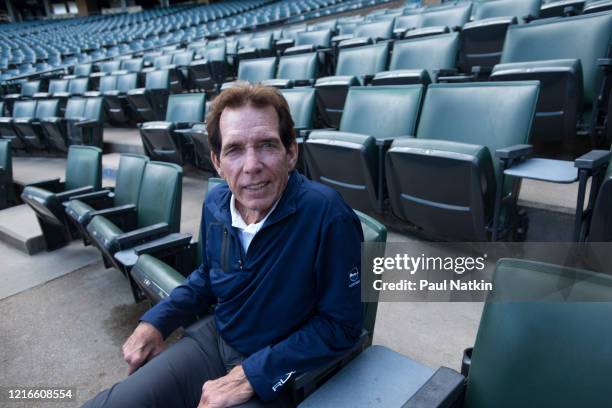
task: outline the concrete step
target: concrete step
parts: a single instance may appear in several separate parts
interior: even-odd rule
[[[27,254],[32,255],[45,250],[46,246],[42,233],[34,212],[28,205],[22,204],[0,211],[0,240],[9,245]]]

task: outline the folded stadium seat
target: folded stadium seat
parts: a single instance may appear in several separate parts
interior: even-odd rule
[[[273,79],[275,76],[277,61],[277,57],[270,57],[266,58],[259,58],[246,60],[242,60],[238,68],[237,80],[247,81],[254,84],[269,79]]]
[[[306,54],[284,55],[279,60],[276,75],[276,79],[271,79],[260,81],[263,85],[281,88],[290,88],[294,86],[312,86],[317,78],[318,66],[318,60],[317,53],[310,53]]]
[[[464,353],[461,372],[468,378],[444,366],[435,370],[383,346],[373,346],[366,350],[301,404],[299,408],[349,406],[360,408],[374,405],[405,407],[460,407],[473,408],[496,407],[503,408],[532,406],[565,408],[581,406],[603,407],[612,404],[612,394],[605,380],[605,375],[612,367],[612,358],[606,340],[612,333],[611,326],[600,324],[612,310],[610,299],[612,284],[609,276],[601,273],[526,260],[506,258],[498,261],[493,276],[493,289],[483,309],[474,346]],[[525,301],[495,300],[499,299],[525,299]],[[379,378],[386,378],[384,384],[380,384]]]
[[[162,55],[155,57],[153,61],[152,66],[144,68],[140,71],[141,80],[138,82],[142,83],[144,82],[143,78],[145,78],[148,73],[158,70],[162,70],[166,67],[171,65],[173,56],[172,54],[162,54]]]
[[[349,90],[339,131],[313,130],[304,144],[307,171],[311,178],[338,190],[351,207],[364,211],[382,212],[385,197],[384,188],[384,156],[394,139],[414,135],[420,106],[424,92],[423,85],[354,87]]]
[[[365,85],[369,83],[374,74],[384,71],[387,65],[389,46],[388,41],[373,45],[340,50],[336,69],[335,76],[325,77],[317,79],[315,86],[317,93],[317,101],[319,112],[326,127],[338,128],[345,100],[350,86]]]
[[[33,99],[44,99],[51,98],[54,93],[61,92],[67,92],[68,88],[68,79],[53,79],[49,81],[47,92],[37,92],[33,94]]]
[[[31,118],[35,115],[37,100],[27,100],[23,101],[16,101],[14,104],[12,117],[0,117],[0,138],[11,141],[11,148],[15,150],[22,150],[26,148],[25,144],[23,142],[19,137],[14,127],[14,120],[17,118]]]
[[[435,35],[447,32],[447,26],[456,31],[456,30],[464,25],[469,21],[472,11],[472,2],[468,2],[455,5],[447,6],[440,6],[415,10],[409,10],[405,15],[397,17],[393,33],[396,38],[415,38],[428,35]]]
[[[127,205],[92,213],[93,217],[87,227],[88,239],[101,251],[106,267],[114,266],[121,271],[125,271],[113,257],[116,252],[141,245],[173,232],[178,232],[180,227],[181,204],[182,198],[182,170],[180,166],[170,163],[156,162],[152,161],[146,164],[138,196],[137,205]],[[131,277],[126,276],[129,280],[136,302],[140,299],[136,286],[132,281]]]
[[[132,109],[137,115],[142,122],[159,120],[165,116],[167,101],[169,93],[170,75],[168,70],[159,70],[146,73],[145,88],[132,89],[127,92],[127,99]]]
[[[18,136],[26,148],[26,150],[34,149],[35,150],[49,150],[49,147],[45,139],[41,126],[40,121],[49,117],[57,117],[59,112],[59,102],[56,98],[49,100],[37,100],[36,109],[34,115],[28,118],[26,117],[15,118],[13,121],[14,128]]]
[[[595,1],[588,1],[586,2],[583,10],[583,14],[588,14],[595,13],[612,10],[612,0],[597,0]]]
[[[292,47],[296,44],[298,33],[306,31],[307,27],[304,25],[294,25],[282,29],[281,39],[277,40],[274,44],[273,51],[278,54],[282,54],[285,49]]]
[[[141,71],[143,67],[144,59],[142,58],[130,58],[132,59],[127,59],[121,60],[119,71],[125,71],[121,73],[126,73],[139,72]],[[112,71],[115,72],[117,71]]]
[[[462,27],[459,66],[462,72],[471,73],[474,66],[481,70],[485,69],[488,73],[500,60],[508,26],[514,24],[528,22],[538,17],[541,4],[541,0],[526,0],[517,2],[513,0],[499,0],[494,2],[484,2],[476,4],[472,22],[467,23]]]
[[[489,239],[492,225],[496,188],[504,178],[500,163],[491,159],[498,149],[520,152],[528,142],[539,90],[539,83],[535,81],[452,84],[432,84],[428,88],[421,112],[415,138],[401,138],[394,141],[385,158],[387,188],[393,213],[400,218],[413,224],[429,235],[438,238],[471,241],[484,241]],[[504,205],[500,237],[523,223],[516,206],[516,202],[520,185],[512,178],[505,185],[502,194]],[[427,174],[426,178],[415,176],[420,174]]]
[[[189,76],[192,89],[204,90],[214,92],[225,82],[228,77],[230,72],[230,68],[226,60],[225,47],[209,47],[203,54],[201,60],[193,61],[189,66]]]
[[[377,73],[372,80],[372,85],[385,85],[422,83],[426,85],[433,81],[437,80],[438,75],[456,71],[456,64],[459,47],[459,33],[449,33],[441,35],[405,40],[399,40],[395,42],[390,64],[389,71]]]
[[[315,23],[308,26],[308,31],[330,30],[333,35],[336,31],[337,33],[337,28],[338,20],[336,19],[331,19],[327,20]]]
[[[92,72],[93,68],[93,64],[89,63],[75,65],[71,75],[67,75],[62,78],[66,79],[72,79],[80,77],[88,77]]]
[[[581,13],[585,4],[585,0],[553,0],[551,1],[544,1],[544,3],[540,9],[540,18],[563,17],[570,16],[574,16]]]
[[[269,33],[255,34],[250,41],[250,47],[254,48],[257,52],[257,57],[268,57],[274,55],[272,48],[273,48],[273,35]],[[240,59],[240,51],[238,55]]]
[[[74,145],[85,145],[102,147],[103,123],[103,99],[99,97],[87,98],[75,97],[68,100],[64,117],[48,117],[40,119],[40,125],[45,136],[45,141],[47,145],[52,150],[63,152],[69,151],[69,146]]]
[[[390,20],[388,21],[378,21],[359,25],[355,30],[353,34],[353,38],[341,40],[337,44],[338,48],[343,49],[345,48],[356,47],[367,45],[373,42],[377,42],[383,40],[391,39],[393,35],[393,27],[394,21]]]
[[[102,190],[74,196],[67,202],[65,202],[65,210],[69,220],[79,231],[86,245],[88,245],[87,234],[86,228],[96,211],[119,207],[132,204],[137,205],[138,196],[145,166],[149,160],[147,156],[131,154],[122,154],[120,157],[119,166],[116,175],[116,179],[115,188],[105,188]]]
[[[102,76],[110,75],[111,73],[120,69],[121,60],[115,59],[114,60],[106,61],[99,64],[96,67],[98,71],[90,74],[89,77],[92,82],[92,87],[95,88],[98,86],[99,80]]]
[[[56,92],[50,96],[54,98],[59,98],[59,103],[60,115],[63,115],[65,110],[68,99],[72,97],[79,96],[84,96],[89,89],[90,81],[89,77],[85,77],[81,78],[74,78],[69,80],[67,90],[64,92]]]
[[[137,88],[138,78],[138,74],[134,73],[129,73],[127,74],[106,77],[109,78],[113,78],[116,82],[115,89],[111,90],[106,90],[102,92],[106,114],[107,118],[113,123],[117,125],[121,125],[127,123],[132,119],[131,115],[130,106],[127,99],[127,92]],[[102,84],[102,77],[99,82]]]
[[[298,144],[298,160],[295,167],[304,174],[307,174],[303,150],[303,145],[310,132],[314,127],[315,99],[315,92],[314,88],[308,87],[300,87],[291,89],[282,89],[281,92],[289,106],[292,118],[294,122],[294,128],[296,132],[296,140]]]
[[[0,140],[0,210],[16,204],[15,190],[13,185],[12,164],[12,155],[10,141],[6,140]]]
[[[599,79],[601,75],[598,59],[610,57],[609,45],[612,34],[612,13],[600,13],[560,19],[544,19],[521,25],[514,25],[509,27],[500,64],[495,66],[490,80],[519,80],[532,79],[541,81],[541,91],[533,131],[536,153],[549,154],[548,150],[553,149],[554,155],[561,150],[569,150],[573,156],[585,151],[583,144],[589,140],[576,138],[577,130],[581,133],[588,133],[590,112],[599,108],[595,103],[608,101],[599,101]]]
[[[192,51],[175,52],[172,56],[171,64],[163,68],[170,70],[170,91],[173,93],[181,92],[187,86],[188,74],[188,65],[193,61],[194,52]]]
[[[36,93],[40,91],[41,85],[40,79],[35,81],[29,81],[21,83],[20,93],[15,93],[7,94],[3,96],[3,100],[5,104],[5,108],[9,116],[13,111],[13,107],[15,102],[21,99],[30,99]]]
[[[99,148],[88,146],[70,146],[66,166],[65,181],[61,183],[58,178],[30,184],[25,187],[21,195],[22,200],[35,211],[48,251],[67,245],[72,238],[66,219],[64,208],[62,204],[73,196],[90,192],[97,191],[101,188],[102,170],[102,152]]]
[[[190,94],[171,95],[168,100],[167,110],[164,122],[145,122],[140,127],[140,133],[146,154],[154,160],[169,162],[181,165],[188,160],[193,162],[193,144],[187,137],[176,131],[191,128],[194,124],[203,122],[205,115],[205,93],[188,93]]]

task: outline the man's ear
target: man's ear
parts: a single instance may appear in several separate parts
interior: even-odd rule
[[[223,176],[221,168],[220,161],[217,155],[212,151],[210,153],[210,157],[213,164],[219,176],[223,178]]]
[[[296,140],[295,139],[289,147],[287,151],[289,170],[290,171],[294,170],[297,162],[298,156],[298,145]]]

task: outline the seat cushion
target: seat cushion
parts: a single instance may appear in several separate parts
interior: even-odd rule
[[[87,226],[91,220],[90,214],[94,209],[94,208],[83,202],[79,200],[71,200],[68,204],[66,208],[66,213],[74,220],[83,226]]]
[[[105,217],[99,216],[95,216],[91,221],[87,227],[87,230],[91,238],[107,251],[113,253],[119,250],[119,246],[115,239],[124,232]]]

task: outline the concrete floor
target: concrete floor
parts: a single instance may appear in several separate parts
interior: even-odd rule
[[[43,253],[30,257],[0,242],[0,279],[3,283],[0,289],[0,358],[0,386],[24,386],[39,385],[76,387],[77,401],[73,403],[29,403],[23,407],[78,406],[97,392],[124,378],[127,368],[121,357],[121,345],[136,325],[139,317],[147,307],[146,303],[134,304],[125,279],[118,271],[105,269],[95,251],[76,241],[71,245],[53,253]],[[422,303],[390,302],[379,304],[374,343],[385,345],[435,368],[441,365],[459,369],[463,349],[473,345],[483,303]],[[521,197],[524,202],[538,203],[529,213],[537,214],[530,228],[530,240],[560,240],[559,230],[570,231],[576,186],[571,185],[561,188],[525,183]],[[201,206],[205,191],[207,174],[186,168],[183,186],[181,231],[197,234],[200,220]],[[63,174],[63,159],[39,159],[15,158],[15,178],[25,178],[41,175],[54,176]],[[420,237],[400,230],[391,229],[388,242],[410,242]],[[118,154],[105,155],[105,168],[116,166]],[[554,201],[554,208],[562,208],[561,212],[552,212],[541,208]],[[124,139],[135,138],[134,130],[122,134]],[[114,137],[119,137],[119,131],[113,131]]]

